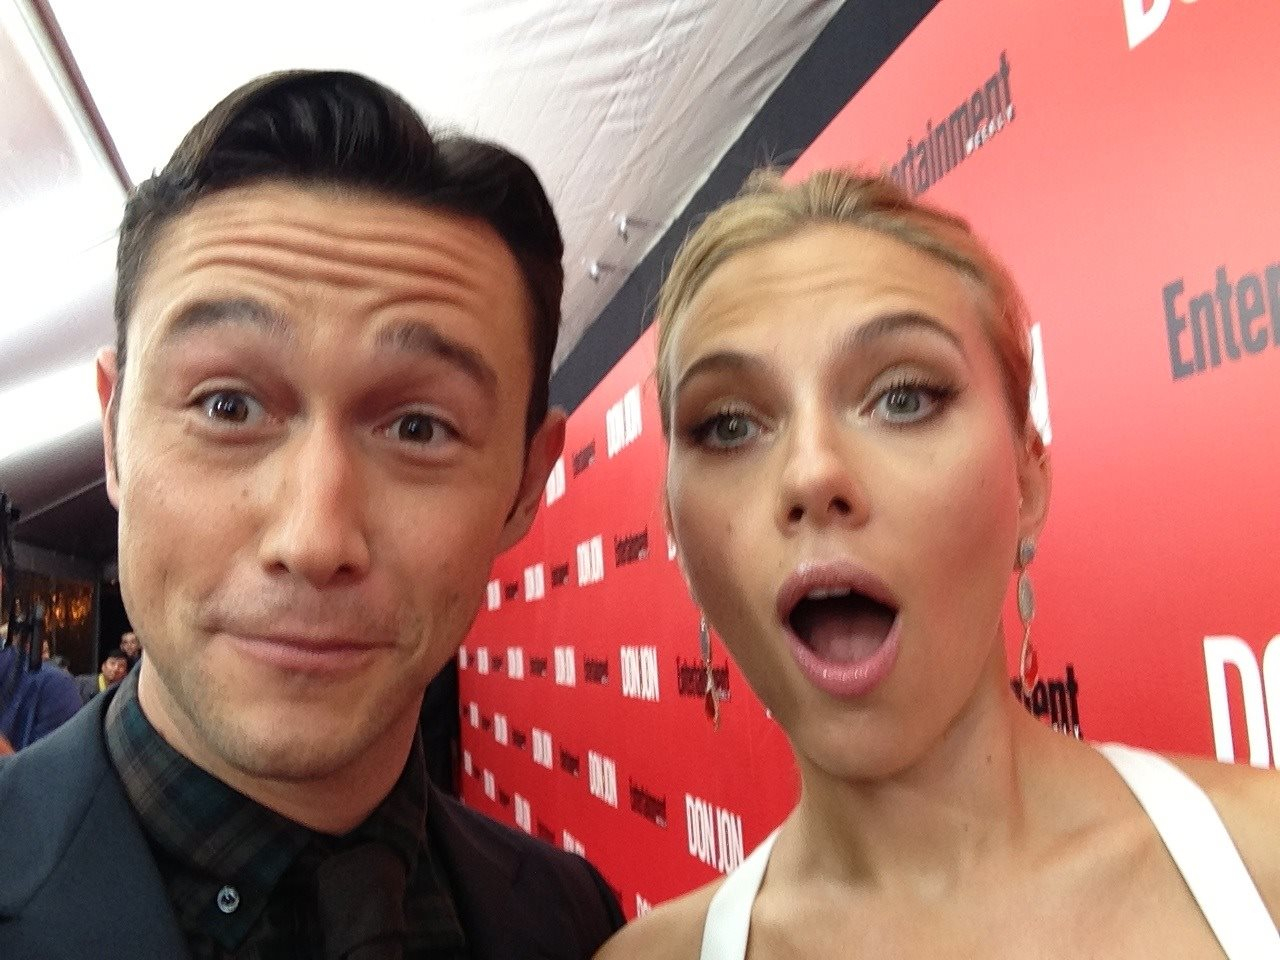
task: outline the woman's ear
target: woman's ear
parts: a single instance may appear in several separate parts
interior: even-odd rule
[[[1034,424],[1029,421],[1024,431],[1025,440],[1020,459],[1018,473],[1020,497],[1019,538],[1038,539],[1046,520],[1052,484],[1051,462],[1040,435]]]

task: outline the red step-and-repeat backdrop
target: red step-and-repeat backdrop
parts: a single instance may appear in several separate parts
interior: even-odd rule
[[[1271,0],[1097,0],[1028,6],[1023,0],[944,0],[795,164],[792,179],[821,167],[852,164],[886,170],[916,194],[968,217],[1019,278],[1030,307],[1037,355],[1034,407],[1056,469],[1051,516],[1033,569],[1039,605],[1035,633],[1043,678],[1028,706],[1046,721],[1074,734],[1271,767],[1280,756],[1280,251],[1277,159],[1280,155],[1280,8]],[[655,402],[651,329],[571,417],[566,448],[531,536],[496,564],[486,606],[462,652],[464,798],[475,807],[593,860],[633,915],[729,870],[787,814],[798,784],[786,743],[715,639],[711,663],[722,700],[719,730],[706,717],[697,621],[664,531],[660,501],[663,446]]]

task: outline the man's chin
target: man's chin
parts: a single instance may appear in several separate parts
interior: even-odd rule
[[[229,766],[242,775],[256,779],[290,783],[312,782],[337,776],[357,762],[367,749],[369,737],[354,736],[350,726],[340,731],[328,732],[314,724],[308,729],[270,727],[264,728],[237,723],[228,725],[214,724],[205,733],[209,747]]]
[[[298,702],[288,699],[267,698],[257,699],[227,697],[195,703],[188,715],[205,750],[243,777],[283,782],[317,781],[336,776],[364,759],[373,743],[382,743],[396,713],[390,710],[371,713],[330,702]]]

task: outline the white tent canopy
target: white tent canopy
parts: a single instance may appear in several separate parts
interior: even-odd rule
[[[459,0],[450,4],[368,0],[357,5],[293,0],[227,0],[215,6],[148,0],[0,0],[0,262],[3,266],[0,324],[0,484],[28,514],[94,489],[101,480],[101,445],[96,435],[92,356],[113,338],[111,299],[115,231],[128,181],[138,182],[163,163],[184,132],[229,90],[262,73],[294,66],[362,71],[398,90],[430,120],[512,146],[538,169],[558,211],[566,241],[565,320],[556,364],[560,363],[838,8],[837,0]],[[87,107],[82,89],[100,114],[100,125]]]

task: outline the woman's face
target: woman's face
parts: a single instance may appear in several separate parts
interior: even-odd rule
[[[1047,495],[1047,469],[1012,426],[998,363],[979,314],[980,290],[955,270],[892,238],[849,226],[814,226],[789,238],[737,254],[715,271],[695,297],[675,334],[666,370],[673,383],[668,478],[670,520],[694,594],[760,697],[783,726],[802,758],[844,779],[876,778],[902,770],[948,730],[981,684],[1004,676],[999,620],[1020,537],[1037,534]]]

